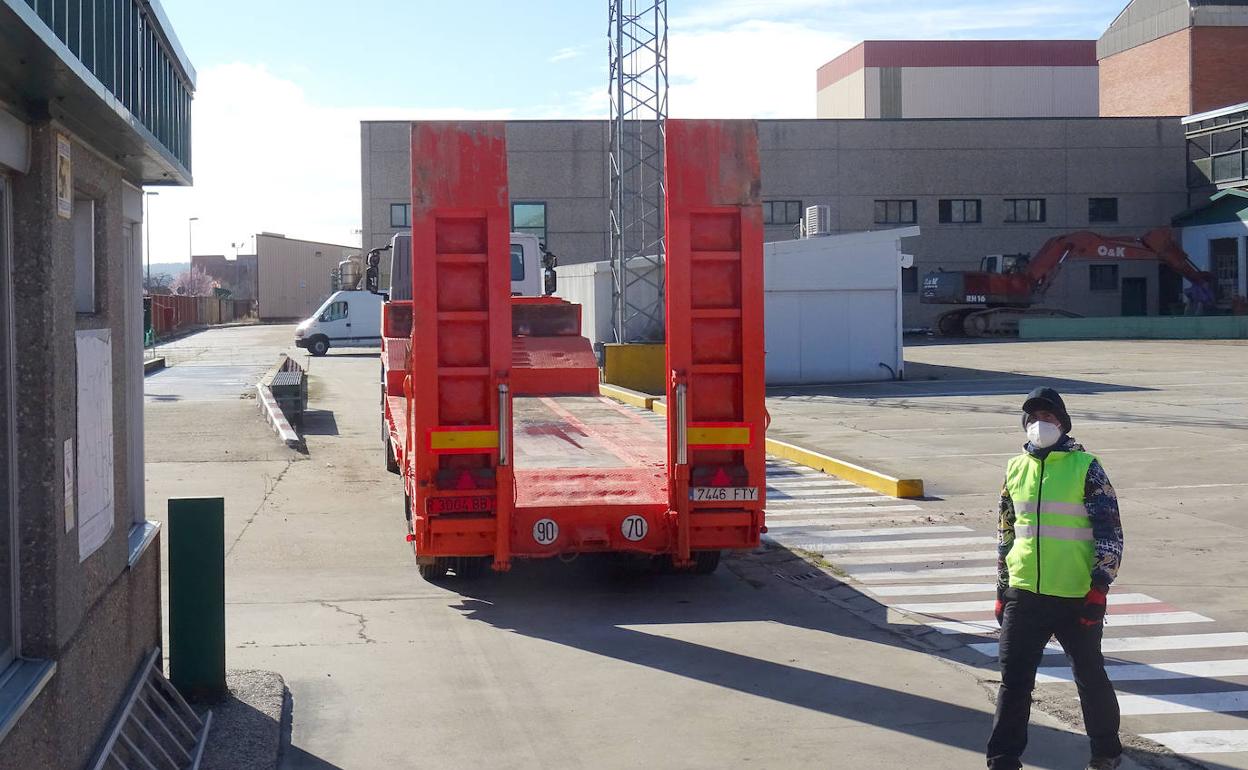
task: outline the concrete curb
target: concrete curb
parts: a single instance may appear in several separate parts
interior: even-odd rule
[[[602,383],[600,387],[600,394],[634,407],[645,409],[651,409],[656,397],[634,390],[618,386]]]
[[[265,415],[266,419],[275,432],[283,441],[287,447],[301,451],[305,449],[304,441],[290,425],[268,387],[261,384],[256,384],[258,406]]]
[[[143,367],[145,375],[154,371],[158,371],[166,368],[166,359],[163,357],[158,357],[149,360],[145,360]]]
[[[924,482],[920,479],[901,479],[780,440],[766,439],[766,451],[771,454],[838,477],[892,497],[909,499],[924,498]],[[601,385],[600,392],[604,395],[633,406],[650,409],[659,415],[667,415],[666,403],[656,397],[615,386]]]
[[[774,439],[767,439],[766,448],[769,453],[811,468],[825,472],[896,498],[922,498],[924,494],[924,485],[922,479],[901,479],[786,442]]]

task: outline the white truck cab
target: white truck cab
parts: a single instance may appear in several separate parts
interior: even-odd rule
[[[546,282],[542,248],[538,236],[526,233],[511,232],[510,236],[511,292],[513,296],[540,297],[545,293]],[[403,301],[411,299],[411,233],[403,232],[393,236],[390,246],[390,270],[389,299]]]
[[[313,356],[324,356],[331,346],[344,347],[376,347],[381,345],[381,296],[365,290],[343,290],[332,293],[312,316],[300,323],[295,330],[296,346],[307,349]]]

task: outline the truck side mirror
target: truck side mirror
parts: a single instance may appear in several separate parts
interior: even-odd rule
[[[547,295],[554,295],[557,290],[557,275],[554,269],[549,267],[544,269],[544,293]]]
[[[371,264],[366,268],[365,279],[365,285],[368,292],[375,294],[379,294],[379,269],[373,260],[370,260]]]

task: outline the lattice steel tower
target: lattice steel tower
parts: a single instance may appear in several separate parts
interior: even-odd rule
[[[661,341],[664,335],[664,187],[663,164],[664,124],[668,109],[667,0],[609,0],[610,108],[609,134],[611,202],[610,224],[613,285],[613,325],[616,342]]]

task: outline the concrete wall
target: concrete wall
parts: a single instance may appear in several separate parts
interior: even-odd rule
[[[866,113],[867,95],[866,89],[867,69],[860,69],[819,90],[816,96],[816,114],[817,118],[836,119],[862,119],[868,117]],[[876,82],[876,117],[878,117],[878,69],[872,67],[871,74]]]
[[[1095,117],[1098,113],[1098,76],[1096,67],[1053,66],[1049,67],[910,67],[900,69],[900,105],[902,118],[996,118],[1037,117]]]
[[[18,400],[18,495],[21,649],[25,657],[55,661],[58,671],[0,745],[0,768],[80,768],[93,755],[143,654],[161,643],[159,551],[155,544],[130,568],[128,534],[142,507],[141,467],[135,473],[134,446],[141,457],[142,401],[133,395],[141,385],[141,335],[133,308],[139,306],[137,252],[134,247],[135,189],[125,185],[122,170],[75,139],[71,148],[74,192],[95,200],[96,313],[77,314],[73,303],[75,276],[72,223],[56,215],[56,125],[45,122],[32,124],[30,172],[13,174],[14,302]],[[112,337],[112,420],[113,498],[112,532],[98,549],[80,561],[78,519],[66,511],[65,441],[78,443],[78,453],[86,449],[76,423],[76,330],[109,329]]]
[[[981,257],[990,254],[1033,252],[1053,235],[1086,228],[1107,234],[1138,234],[1164,224],[1187,207],[1184,134],[1178,118],[1119,119],[1075,118],[1067,119],[935,120],[760,120],[763,199],[830,205],[835,232],[854,232],[887,227],[874,222],[875,199],[915,199],[922,236],[910,242],[918,271],[978,269]],[[512,200],[547,200],[550,243],[564,264],[607,259],[606,123],[557,121],[508,124]],[[389,202],[405,200],[407,156],[402,138],[409,132],[408,123],[364,123],[363,131],[365,244],[377,246],[389,240]],[[1117,292],[1090,292],[1086,264],[1065,268],[1049,299],[1079,313],[1119,312],[1122,296]],[[937,220],[940,199],[969,198],[982,200],[982,224],[942,224]],[[1004,223],[1005,198],[1045,198],[1048,221],[1037,224]],[[927,326],[943,308],[918,304],[918,294],[906,294],[904,305],[906,326]],[[1118,197],[1119,222],[1089,224],[1089,197]],[[1155,312],[1156,265],[1121,265],[1120,275],[1148,277]],[[793,238],[790,224],[767,227],[768,242]]]
[[[299,240],[271,234],[258,234],[256,238],[256,263],[259,318],[263,320],[300,320],[310,316],[331,293],[331,274],[341,260],[352,254],[360,253],[357,247]]]

